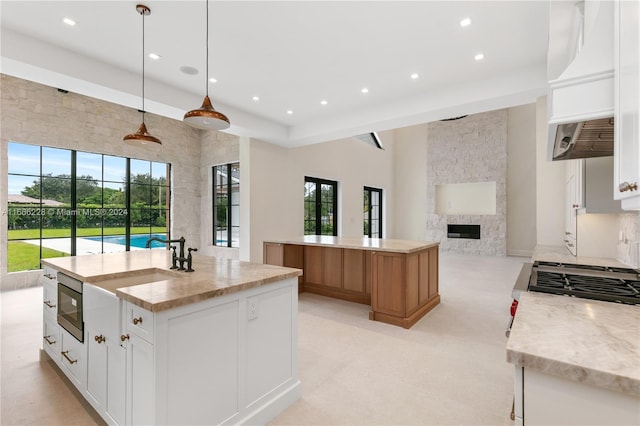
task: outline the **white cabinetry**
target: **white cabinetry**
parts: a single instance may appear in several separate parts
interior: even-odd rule
[[[43,350],[53,359],[59,359],[61,355],[61,347],[60,328],[57,322],[57,271],[49,267],[45,267],[43,273],[44,277],[43,288]]]
[[[125,424],[125,389],[126,367],[126,349],[121,347],[120,330],[120,322],[122,301],[112,293],[90,284],[85,283],[83,287],[83,301],[87,355],[87,383],[85,396],[98,413],[111,424]]]
[[[577,232],[576,219],[577,209],[582,208],[583,199],[582,180],[583,168],[583,164],[582,160],[566,160],[566,167],[565,194],[565,235],[564,240],[566,248],[574,255],[576,255],[577,239]]]
[[[521,413],[525,425],[574,425],[578,426],[595,425],[640,425],[640,399],[629,395],[596,387],[543,373],[529,368],[516,367],[516,375],[521,374],[523,378]],[[518,411],[516,407],[516,416]]]
[[[626,210],[640,210],[640,74],[639,70],[640,54],[640,4],[636,1],[616,1],[615,6],[614,48],[615,56],[615,115],[614,170],[614,190],[615,198],[622,200],[622,208]]]
[[[129,337],[127,343],[127,424],[209,424],[266,423],[300,396],[300,383],[297,377],[297,278],[291,278],[283,281],[232,294],[213,298],[189,305],[153,313],[127,303],[127,330]]]

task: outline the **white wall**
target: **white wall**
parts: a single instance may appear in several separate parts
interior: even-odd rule
[[[561,161],[547,161],[548,128],[547,109],[547,97],[540,97],[536,103],[536,198],[537,202],[536,209],[536,223],[537,245],[565,246],[563,241],[565,226],[564,221],[565,191],[565,164]]]
[[[427,193],[426,189],[427,173],[427,152],[428,124],[413,126],[394,130],[394,147],[395,153],[394,157],[395,179],[394,185],[395,201],[394,207],[396,221],[395,226],[395,238],[401,239],[418,240],[426,240]]]
[[[314,177],[338,181],[338,235],[348,237],[361,237],[363,230],[363,186],[382,188],[384,201],[383,212],[387,226],[384,238],[394,238],[393,162],[394,144],[392,132],[380,132],[380,136],[385,149],[380,150],[353,138],[339,140],[292,149],[287,149],[256,140],[250,140],[249,159],[251,166],[250,187],[250,253],[248,259],[241,254],[241,259],[262,263],[262,243],[266,240],[280,240],[302,235],[304,231],[303,221],[304,183],[305,176]],[[242,183],[242,192],[246,186]]]
[[[536,104],[530,104],[508,109],[507,144],[507,249],[507,255],[531,257],[536,244],[536,193],[537,189],[536,174]]]

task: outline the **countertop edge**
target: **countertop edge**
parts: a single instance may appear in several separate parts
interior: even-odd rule
[[[640,398],[640,380],[604,371],[589,368],[533,355],[521,352],[511,348],[507,347],[507,362],[519,367],[530,368],[539,372],[548,374],[565,379],[592,386],[631,395]]]
[[[370,251],[375,251],[397,253],[408,254],[417,252],[434,247],[441,245],[439,242],[430,242],[418,247],[407,249],[398,249],[383,247],[370,247],[354,244],[319,242],[309,242],[289,240],[264,240],[265,243],[297,245],[312,246],[318,246],[351,249],[356,249]]]

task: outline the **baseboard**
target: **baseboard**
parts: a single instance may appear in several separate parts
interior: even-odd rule
[[[255,410],[239,421],[238,424],[255,425],[265,425],[267,424],[294,403],[301,398],[302,390],[301,381],[297,380],[292,384],[281,392],[273,396],[270,401],[263,403]]]
[[[524,257],[532,258],[533,254],[533,250],[526,250],[508,249],[507,252],[507,256]]]

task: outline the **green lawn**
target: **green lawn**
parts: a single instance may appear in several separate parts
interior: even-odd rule
[[[39,229],[21,229],[17,230],[8,230],[8,240],[27,239],[36,239],[40,238],[40,233]],[[70,229],[66,228],[67,229],[43,229],[43,237],[47,238],[50,237],[70,237]],[[78,228],[77,233],[78,237],[90,236],[98,236],[102,235],[102,228]],[[125,227],[115,227],[113,228],[104,228],[104,235],[125,235]],[[143,234],[149,231],[149,227],[131,227],[131,234]],[[151,230],[152,233],[166,233],[166,227],[153,227]]]
[[[30,239],[40,239],[40,229],[34,229],[32,230],[8,230],[8,237],[9,241],[7,250],[8,264],[8,272],[13,272],[37,269],[40,269],[40,247],[37,245],[11,240]],[[43,237],[48,238],[63,237],[70,237],[70,229],[43,229]],[[90,236],[101,236],[103,231],[101,228],[80,228],[77,233],[79,237]],[[42,252],[43,258],[52,258],[56,257],[69,256],[69,254],[55,250],[43,247]],[[104,228],[104,235],[125,235],[125,227],[117,228]],[[131,227],[131,234],[143,234],[149,232],[149,227]],[[166,233],[166,227],[152,227],[151,233]]]
[[[40,269],[40,247],[32,244],[16,241],[9,241],[7,254],[8,256],[8,272],[13,272],[37,269]],[[50,258],[68,256],[68,254],[44,247],[42,251],[43,258]]]

